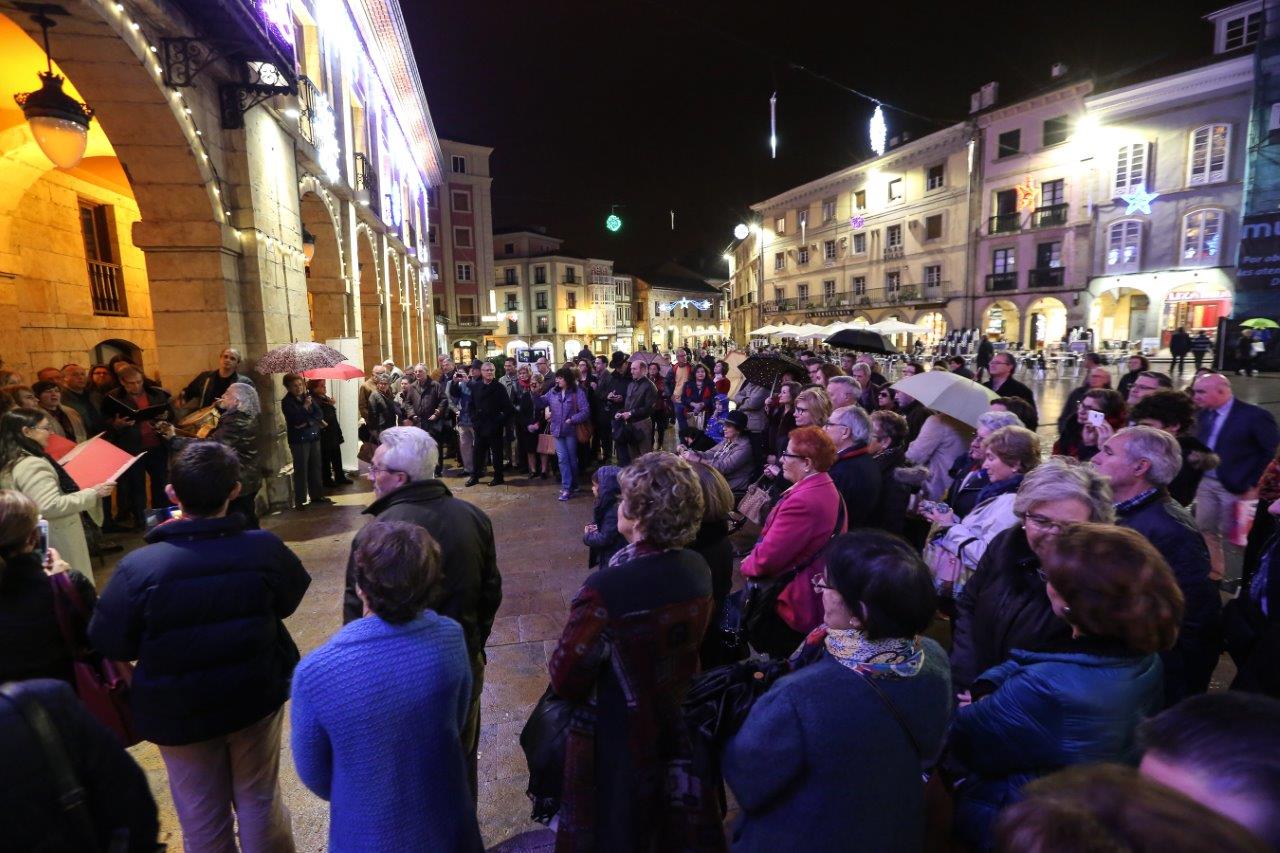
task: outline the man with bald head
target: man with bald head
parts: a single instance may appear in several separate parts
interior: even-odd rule
[[[1234,528],[1237,502],[1244,500],[1254,501],[1257,497],[1256,485],[1280,444],[1280,431],[1273,416],[1264,409],[1235,398],[1229,380],[1221,374],[1208,372],[1194,380],[1191,395],[1199,411],[1197,419],[1197,437],[1222,459],[1216,468],[1205,473],[1196,492],[1196,522],[1210,549],[1213,579],[1221,580],[1225,566],[1223,539]]]

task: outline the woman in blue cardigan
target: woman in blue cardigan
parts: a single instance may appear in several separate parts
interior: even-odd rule
[[[365,617],[349,623],[297,666],[293,681],[292,748],[299,777],[312,792],[330,802],[330,851],[386,850],[479,851],[483,849],[469,786],[461,734],[467,719],[471,695],[471,673],[461,625],[426,608],[443,579],[440,547],[424,528],[405,522],[374,522],[366,527],[354,556],[358,593],[365,606]]]
[[[722,772],[744,814],[733,836],[735,851],[775,851],[801,847],[807,851],[917,851],[924,847],[924,791],[921,770],[931,767],[942,744],[952,702],[947,655],[935,641],[919,635],[931,624],[937,605],[932,576],[918,554],[902,539],[873,529],[864,529],[835,538],[828,553],[825,575],[816,575],[813,586],[821,592],[825,623],[812,632],[792,661],[800,670],[781,679],[756,702],[741,730],[725,748]]]
[[[1183,597],[1168,564],[1147,540],[1132,530],[1104,524],[1078,524],[1054,536],[1042,561],[1047,595],[1055,615],[1071,626],[1072,638],[1040,652],[1013,650],[1010,659],[981,673],[971,690],[972,700],[957,711],[950,744],[954,755],[969,772],[956,789],[956,832],[965,843],[979,849],[990,849],[992,823],[999,809],[1017,800],[1026,782],[1070,765],[1098,762],[1137,762],[1136,729],[1143,719],[1160,711],[1163,701],[1163,676],[1158,652],[1173,647],[1183,611]]]

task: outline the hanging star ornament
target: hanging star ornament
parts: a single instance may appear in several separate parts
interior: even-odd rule
[[[1139,212],[1146,215],[1151,215],[1151,202],[1159,197],[1160,193],[1149,192],[1140,186],[1129,194],[1119,196],[1128,205],[1124,214],[1129,215]]]
[[[1021,211],[1030,210],[1035,208],[1036,187],[1031,177],[1027,176],[1022,184],[1017,185],[1015,188],[1017,195],[1017,209]]]

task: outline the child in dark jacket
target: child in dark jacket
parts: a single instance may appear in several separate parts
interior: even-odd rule
[[[627,544],[617,528],[617,513],[620,496],[620,487],[618,483],[619,467],[606,464],[595,471],[592,478],[592,484],[595,501],[593,512],[593,522],[584,528],[583,543],[589,547],[589,567],[606,568],[614,554]]]

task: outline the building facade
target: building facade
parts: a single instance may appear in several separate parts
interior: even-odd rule
[[[456,360],[468,360],[485,354],[484,339],[496,331],[493,259],[493,221],[491,191],[492,178],[489,163],[493,148],[441,139],[445,180],[438,193],[432,195],[429,210],[430,224],[428,238],[432,251],[430,271],[433,281],[432,301],[435,314],[445,320],[446,336],[443,349]]]
[[[697,347],[720,344],[729,334],[726,293],[722,285],[674,264],[667,264],[655,270],[634,275],[633,306],[634,323],[633,344],[635,350],[657,347],[659,351],[669,352],[680,346]]]
[[[272,422],[262,464],[278,469],[287,462],[278,407],[279,381],[254,373],[252,361],[274,346],[298,340],[338,340],[356,361],[417,360],[432,352],[425,241],[429,191],[440,182],[442,156],[396,0],[261,0],[253,2],[86,0],[52,10],[51,59],[66,88],[94,111],[83,156],[56,166],[11,97],[0,98],[4,131],[0,133],[0,300],[5,362],[28,375],[47,365],[96,362],[122,352],[171,389],[215,365],[224,346],[240,347]],[[46,64],[39,21],[24,11],[0,10],[0,41],[5,51],[3,77],[11,94],[36,89]],[[276,498],[284,492],[278,478],[268,478]]]

